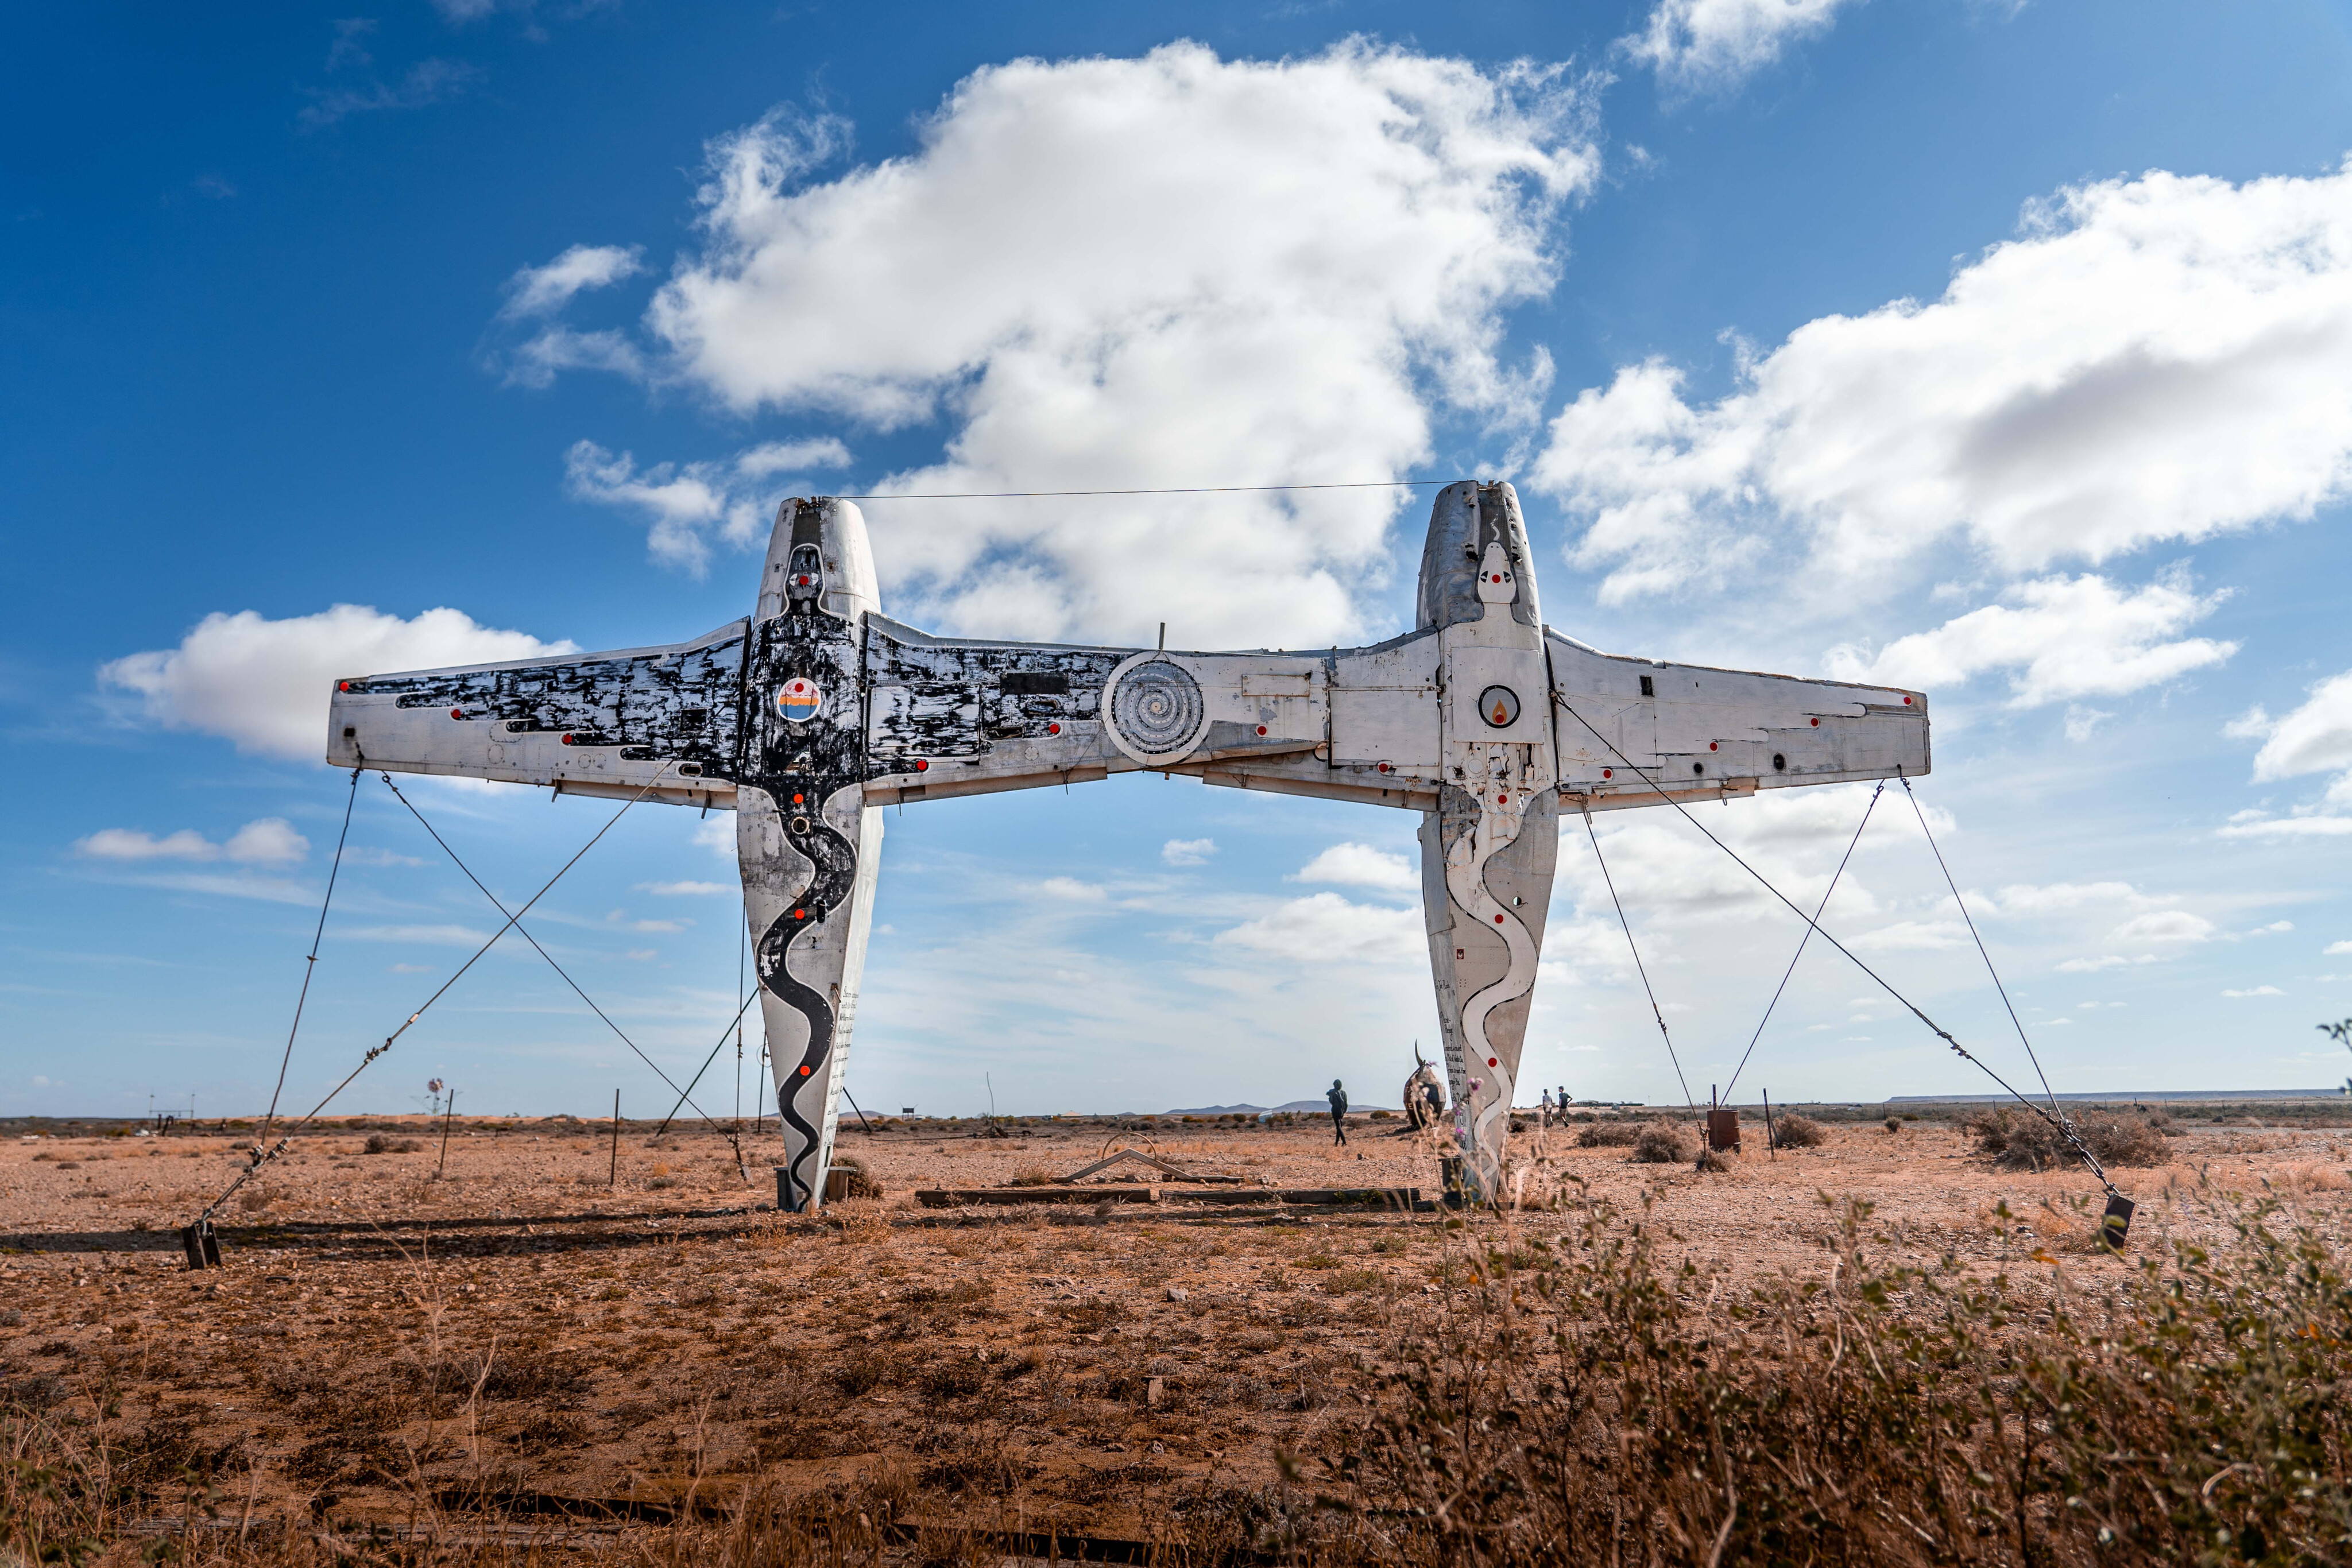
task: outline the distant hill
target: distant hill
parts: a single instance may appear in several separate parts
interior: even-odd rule
[[[1161,1113],[1163,1116],[1250,1114],[1263,1114],[1270,1112],[1291,1113],[1328,1113],[1328,1101],[1318,1099],[1294,1101],[1272,1107],[1244,1103],[1173,1110]],[[1398,1108],[1350,1103],[1350,1113],[1365,1113],[1382,1108],[1398,1114]]]

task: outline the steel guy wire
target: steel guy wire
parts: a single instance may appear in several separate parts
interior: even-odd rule
[[[1984,963],[2048,1098],[2052,1111],[2063,1121],[2069,1120],[2060,1108],[2035,1052],[1986,948],[1925,818],[1924,811],[1906,776],[1898,768],[1897,776],[1912,803],[1925,836]]]
[[[1686,1106],[1695,1110],[1696,1106],[1662,1013],[1647,977],[1628,921],[1600,848],[1588,808],[1582,814],[1596,857],[1618,914],[1640,977],[1678,1078],[1685,1093]]]
[[[631,798],[521,907],[468,958],[465,964],[379,1045],[369,1049],[357,1065],[289,1129],[273,1147],[265,1150],[257,1142],[250,1152],[248,1166],[225,1191],[201,1212],[196,1224],[202,1225],[249,1179],[288,1148],[293,1132],[309,1124],[374,1061],[393,1048],[394,1044],[501,938],[507,929],[513,925],[586,854],[633,806],[650,793],[670,764],[665,761],[639,792]]]
[[[689,1082],[686,1091],[681,1092],[680,1100],[662,1121],[655,1135],[658,1137],[664,1134],[680,1108],[688,1103],[686,1096],[695,1087],[720,1051],[724,1049],[729,1030],[738,1028],[751,1001],[758,994],[756,984],[752,992],[744,998],[734,1019],[721,1030],[718,1040],[695,1076]]]
[[[298,1001],[264,1126],[256,1144],[266,1145],[272,1127],[307,1000],[307,991],[315,972],[325,922],[335,889],[355,803],[356,787],[361,769],[353,768],[347,795],[347,806],[319,916],[312,946],[308,956]]]
[[[1801,935],[1796,949],[1726,1090],[1724,1098],[1727,1101],[1773,1012],[1884,790],[1883,779],[1874,787],[1860,822],[1811,921]]]
[[[678,1087],[583,989],[562,967],[518,920],[513,927],[599,1018],[667,1086],[675,1090]],[[470,869],[415,806],[391,781],[387,773],[381,776],[389,789],[413,815],[456,865],[501,914],[507,913],[504,905]],[[716,1122],[698,1105],[696,1111],[715,1127]]]
[[[2065,1119],[2053,1115],[2021,1093],[1996,1071],[1963,1047],[1950,1032],[1943,1029],[1843,944],[1820,926],[1758,870],[1710,831],[1678,801],[1556,692],[1552,699],[1615,755],[1618,760],[1685,819],[1838,951],[1946,1043],[1961,1059],[1976,1066],[2021,1104],[2053,1126],[2094,1173],[2109,1196],[2120,1197],[2097,1158]]]

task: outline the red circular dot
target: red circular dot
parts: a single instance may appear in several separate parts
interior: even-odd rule
[[[571,746],[575,744],[575,737],[568,732],[562,735],[561,743],[565,746]]]
[[[1491,575],[1491,582],[1499,583],[1502,580],[1502,576],[1498,573]]]
[[[1062,727],[1057,722],[1049,724],[1047,727],[1049,735],[1060,735]]]
[[[1818,727],[1820,724],[1820,718],[1814,717],[1810,720],[1811,727]]]
[[[1709,748],[1711,752],[1718,750],[1718,743],[1711,742]]]
[[[1505,921],[1505,915],[1498,914],[1494,917],[1496,924],[1503,924]]]
[[[812,1069],[807,1065],[803,1064],[798,1070],[800,1076],[810,1076]]]
[[[338,691],[347,692],[351,689],[349,681],[341,681],[338,684]]]
[[[1601,771],[1601,776],[1605,780],[1613,777],[1613,769],[1604,768]]]
[[[1498,1067],[1498,1059],[1492,1057],[1487,1058],[1489,1068]]]
[[[806,918],[806,909],[795,909],[793,913],[795,920]]]
[[[1383,762],[1378,765],[1378,771],[1384,774],[1392,771],[1391,765],[1385,762]]]
[[[801,586],[806,586],[810,584],[811,579],[804,574],[798,577],[797,580],[797,584]]]
[[[1498,805],[1503,804],[1507,804],[1508,798],[1507,794],[1498,794],[1497,799]]]
[[[1268,727],[1264,725],[1258,725],[1255,731],[1257,735],[1263,737],[1268,735]]]
[[[1911,696],[1906,695],[1904,698],[1905,706],[1912,706],[1914,700]]]
[[[794,793],[792,798],[793,803],[796,804],[802,804],[804,800],[803,795],[799,793]]]
[[[917,759],[914,765],[915,770],[919,772],[927,771],[929,764],[927,759]]]
[[[453,719],[462,719],[464,716],[462,709],[453,707],[450,711],[450,717]]]

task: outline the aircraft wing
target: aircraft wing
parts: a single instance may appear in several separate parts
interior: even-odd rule
[[[658,779],[649,797],[683,804],[730,806],[740,760],[748,622],[737,620],[689,643],[572,656],[338,679],[331,701],[327,760],[334,766],[468,777],[555,788],[560,792],[630,798]]]
[[[1572,802],[1598,810],[1660,804],[1664,799],[1711,799],[1774,788],[1926,774],[1931,766],[1926,696],[1918,692],[1604,654],[1548,628],[1544,643],[1550,668],[1561,792]]]
[[[877,805],[1089,781],[1129,770],[1192,774],[1213,783],[1420,808],[1433,805],[1436,748],[1434,634],[1415,635],[1364,651],[1204,653],[943,639],[872,613],[866,618],[867,804]],[[1407,762],[1421,763],[1419,781],[1406,776]]]

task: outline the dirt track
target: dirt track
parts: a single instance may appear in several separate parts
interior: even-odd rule
[[[1360,1121],[1349,1151],[1331,1150],[1328,1124],[1267,1130],[1034,1125],[1000,1139],[936,1126],[842,1137],[885,1188],[813,1218],[777,1216],[764,1157],[745,1186],[726,1140],[705,1133],[623,1136],[618,1187],[605,1186],[610,1145],[584,1124],[458,1123],[443,1180],[423,1124],[416,1152],[366,1154],[362,1132],[309,1136],[230,1217],[226,1268],[186,1273],[173,1230],[242,1166],[227,1137],[39,1139],[0,1146],[0,1378],[69,1411],[110,1387],[152,1482],[183,1463],[218,1473],[225,1493],[265,1514],[396,1520],[419,1490],[467,1487],[582,1498],[670,1498],[762,1469],[808,1485],[879,1475],[934,1515],[983,1509],[1006,1525],[1122,1536],[1280,1484],[1277,1452],[1311,1460],[1335,1448],[1420,1315],[1439,1310],[1473,1254],[1444,1215],[1300,1209],[1212,1217],[1179,1202],[932,1210],[913,1205],[916,1186],[981,1187],[1066,1173],[1123,1144],[1272,1186],[1438,1186],[1430,1155]],[[1875,1247],[1923,1267],[2042,1274],[2126,1268],[2091,1248],[2080,1175],[1995,1173],[1946,1124],[1842,1124],[1822,1148],[1766,1159],[1756,1137],[1727,1176],[1627,1164],[1622,1148],[1579,1149],[1563,1132],[1523,1137],[1525,1201],[1590,1192],[1630,1210],[1649,1199],[1708,1300],[1754,1274],[1824,1270],[1835,1202],[1867,1200]],[[2134,1240],[2155,1243],[2170,1221],[2165,1191],[2199,1180],[2282,1197],[2341,1228],[2352,1140],[2344,1130],[2267,1131],[2196,1122],[2166,1168],[2118,1174],[2142,1206]],[[1528,1208],[1501,1221],[1549,1236],[1570,1227],[1569,1215]]]

